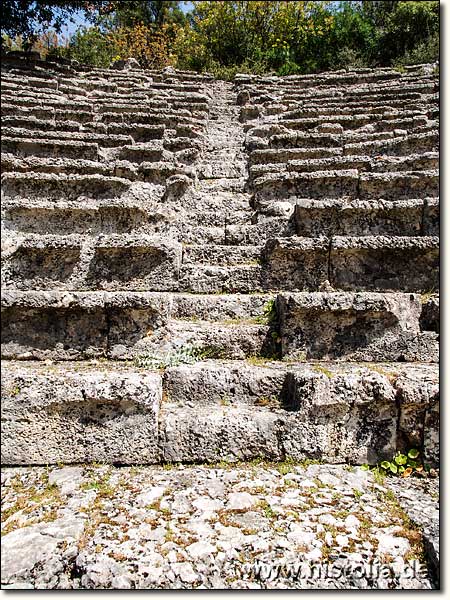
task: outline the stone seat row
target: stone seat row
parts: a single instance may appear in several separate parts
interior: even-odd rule
[[[350,169],[317,170],[313,171],[287,171],[260,175],[252,181],[252,188],[255,193],[255,205],[258,206],[258,199],[276,198],[278,200],[285,200],[295,203],[298,198],[309,198],[313,199],[346,197],[351,199],[372,200],[383,198],[389,200],[396,200],[434,196],[439,196],[439,174],[438,169],[391,172],[367,172],[354,168]]]
[[[421,133],[394,135],[393,131],[380,134],[362,134],[363,141],[353,141],[348,142],[339,135],[314,133],[310,134],[296,133],[282,135],[276,134],[267,139],[253,137],[249,148],[251,163],[262,162],[270,158],[270,162],[284,162],[285,158],[323,158],[330,155],[383,156],[405,156],[418,153],[439,151],[439,131],[437,129]],[[257,150],[261,150],[260,154],[252,154]]]
[[[111,123],[107,124],[95,121],[82,123],[78,121],[48,120],[44,120],[33,117],[15,116],[4,116],[1,122],[6,131],[21,131],[28,130],[28,135],[35,132],[40,137],[45,138],[48,132],[57,132],[64,136],[71,132],[107,135],[130,135],[133,142],[146,142],[157,139],[162,139],[166,136],[199,138],[202,134],[200,126],[180,124],[176,127],[171,128],[162,123],[154,125],[148,124]]]
[[[387,82],[362,83],[347,81],[336,82],[333,86],[331,82],[316,82],[316,85],[309,86],[299,85],[296,81],[291,85],[286,81],[268,81],[261,83],[243,83],[236,78],[235,83],[239,92],[238,103],[242,102],[244,98],[259,98],[263,99],[268,96],[303,98],[315,97],[319,98],[340,97],[359,98],[376,95],[383,96],[395,95],[397,93],[435,93],[439,88],[439,78],[435,76],[422,77],[424,76],[410,77],[399,77]]]
[[[283,77],[263,75],[241,74],[236,74],[234,81],[239,84],[266,85],[276,84],[300,88],[316,87],[320,85],[325,85],[329,86],[347,84],[368,84],[384,82],[389,83],[394,80],[403,79],[407,81],[411,79],[432,77],[428,64],[426,68],[411,68],[405,73],[400,73],[394,69],[390,68],[364,69],[356,69],[349,71],[344,70],[317,74],[294,75]]]
[[[134,143],[130,136],[94,134],[74,134],[75,139],[57,139],[57,134],[52,140],[47,134],[46,138],[28,137],[29,132],[24,132],[23,137],[13,137],[5,135],[2,139],[2,148],[5,153],[25,157],[29,156],[46,157],[62,157],[94,161],[110,160],[127,161],[132,163],[181,161],[188,164],[197,158],[200,150],[199,143],[191,137],[183,138],[168,138],[142,143]],[[107,156],[104,155],[104,148],[113,149],[109,151]],[[48,132],[56,134],[60,132]]]
[[[428,292],[439,288],[439,238],[435,236],[370,236],[298,237],[271,238],[262,246],[184,246],[179,242],[138,234],[101,236],[35,236],[4,237],[3,279],[5,286],[26,289],[63,289],[146,290],[165,291],[180,290],[205,293],[226,292],[244,292],[271,290],[316,290],[328,285],[337,290],[410,291]]]
[[[322,370],[314,363],[255,366],[241,361],[211,361],[169,368],[163,376],[160,372],[108,363],[70,363],[36,366],[30,362],[11,362],[2,367],[4,435],[1,458],[4,464],[90,463],[94,461],[116,463],[221,461],[249,460],[263,456],[274,460],[323,458],[328,461],[358,464],[390,459],[397,449],[420,448],[426,461],[434,465],[439,458],[439,392],[437,367],[427,365],[385,364],[378,368],[366,365],[328,363]],[[126,444],[118,444],[116,439],[126,439]]]
[[[204,104],[207,100],[207,96],[201,92],[201,87],[189,85],[154,84],[150,81],[144,85],[134,85],[130,87],[122,88],[115,85],[107,84],[103,85],[99,82],[80,81],[64,84],[53,79],[47,81],[39,79],[34,82],[27,80],[6,78],[2,75],[1,80],[2,90],[7,94],[39,99],[73,98],[73,96],[80,96],[100,104],[115,101],[122,103],[130,100],[129,96],[132,94],[134,102],[156,100],[172,99],[194,103]]]
[[[230,221],[226,214],[214,215],[209,223],[204,218],[197,222],[186,216],[175,222],[164,205],[148,207],[136,199],[98,199],[86,198],[82,200],[27,200],[20,198],[3,200],[2,210],[4,233],[13,232],[63,235],[74,233],[87,235],[135,233],[166,236],[185,243],[196,244],[241,245],[260,245],[271,237],[293,235],[296,230],[291,213],[283,218],[258,215],[253,223],[247,219]],[[407,224],[403,227],[397,217],[397,210],[388,203],[365,203],[364,207],[357,205],[344,213],[342,221],[347,225],[342,229],[334,229],[334,224],[322,218],[325,231],[331,235],[356,235],[393,234],[402,235],[437,234],[439,227],[438,219],[439,207],[436,200],[433,212],[430,204],[421,230],[418,201],[417,200],[415,205],[407,206],[408,214]],[[303,229],[296,232],[309,237],[313,233],[307,217],[303,217]],[[310,210],[320,212],[321,206],[313,206]],[[350,210],[356,211],[352,220]]]
[[[394,172],[437,169],[439,165],[439,153],[434,151],[411,154],[404,156],[386,156],[380,155],[376,157],[370,156],[344,155],[337,150],[336,154],[332,153],[334,149],[328,149],[327,155],[322,158],[313,158],[308,155],[305,148],[305,152],[299,152],[297,158],[294,151],[291,153],[287,152],[284,156],[282,152],[276,150],[260,151],[254,151],[250,158],[249,175],[253,179],[265,173],[285,171],[291,171],[304,173],[315,171],[357,169],[362,172],[383,172],[396,171]],[[292,159],[289,154],[293,154]]]
[[[182,175],[192,179],[195,175],[194,168],[180,161],[160,162],[145,162],[132,163],[128,161],[114,160],[99,162],[94,160],[76,159],[54,156],[42,156],[30,155],[23,157],[9,153],[2,153],[1,160],[3,175],[4,202],[8,204],[11,198],[20,198],[22,193],[24,199],[29,198],[33,199],[37,194],[35,190],[41,194],[40,198],[44,202],[48,199],[66,199],[70,200],[78,197],[76,192],[70,192],[72,185],[68,176],[77,177],[79,181],[88,176],[112,177],[110,198],[119,197],[121,192],[114,193],[115,183],[115,178],[120,178],[124,180],[137,181],[169,186],[175,175]],[[58,194],[56,187],[53,191],[46,184],[47,180],[42,179],[41,175],[57,176],[61,181]],[[88,187],[80,188],[80,195],[85,194],[92,197]],[[11,175],[14,181],[10,181],[5,175]],[[129,189],[124,185],[123,191]],[[25,175],[22,180],[19,175]]]
[[[166,356],[183,349],[188,352],[195,348],[199,356],[221,359],[225,358],[242,359],[254,357],[269,357],[293,361],[316,360],[395,362],[416,361],[433,363],[439,360],[439,300],[436,296],[399,293],[284,293],[246,296],[177,294],[142,292],[93,292],[19,291],[5,290],[2,297],[2,356],[7,359],[78,360],[104,357],[115,360],[125,360]]]
[[[239,120],[246,128],[254,121],[263,117],[276,121],[285,117],[298,118],[315,118],[328,115],[344,115],[350,117],[354,115],[374,115],[386,113],[401,115],[403,111],[426,114],[431,118],[439,119],[439,99],[438,94],[424,95],[414,101],[409,99],[399,99],[395,96],[387,100],[377,100],[348,103],[331,99],[326,103],[316,103],[312,100],[307,102],[280,103],[272,100],[261,105],[251,104],[246,104],[240,108]]]

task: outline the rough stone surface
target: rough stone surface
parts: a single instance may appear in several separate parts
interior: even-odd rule
[[[32,366],[27,368],[18,363],[14,372],[7,368],[2,371],[2,464],[46,464],[50,462],[78,462],[103,461],[119,463],[128,462],[151,462],[157,460],[158,436],[158,417],[162,393],[161,376],[157,373],[141,373],[125,368],[106,371],[97,366],[80,368],[75,365],[63,370],[48,367],[37,370]],[[67,483],[61,482],[64,488],[75,474],[68,472]]]
[[[438,562],[437,511],[438,479],[385,480],[377,484],[370,472],[340,465],[259,462],[246,465],[147,467],[78,466],[78,486],[64,492],[48,482],[62,480],[67,468],[27,468],[3,469],[2,476],[2,557],[1,577],[3,589],[435,589]],[[152,504],[141,503],[142,494],[160,489]],[[214,496],[219,489],[225,503]]]
[[[71,61],[27,60],[18,52],[2,57],[2,251],[3,460],[8,464],[66,464],[47,473],[38,467],[6,473],[5,586],[12,588],[142,589],[153,588],[427,588],[437,583],[439,553],[435,513],[430,512],[423,536],[430,572],[408,576],[405,565],[422,556],[421,538],[383,487],[351,467],[312,465],[305,474],[292,460],[371,465],[415,446],[428,467],[439,465],[439,93],[436,65],[346,71],[284,77],[237,74],[233,83],[216,80],[210,75],[172,69],[142,70],[134,60],[117,61],[111,69],[89,69]],[[376,557],[390,566],[389,580],[347,573],[342,580],[292,577],[299,556],[307,562],[366,564]],[[273,466],[221,469],[196,468],[117,470],[110,465],[210,461],[254,461],[263,458],[282,462],[284,475]],[[407,511],[428,490],[402,480]],[[17,548],[24,562],[15,573],[12,557]],[[79,465],[95,461],[111,466],[94,468]]]
[[[73,463],[90,460],[113,463],[149,463],[161,461],[194,461],[248,460],[264,456],[274,459],[325,459],[331,462],[372,463],[391,458],[395,451],[415,447],[422,450],[428,464],[439,465],[439,365],[410,363],[352,363],[342,361],[313,363],[267,361],[257,365],[241,360],[230,361],[208,360],[195,364],[168,367],[164,375],[146,368],[105,362],[50,364],[4,361],[2,366],[3,434],[2,461],[7,464],[43,464],[49,461]]]

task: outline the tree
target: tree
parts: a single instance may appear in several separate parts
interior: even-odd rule
[[[187,19],[180,7],[180,2],[176,1],[152,0],[145,0],[143,1],[133,1],[120,3],[115,12],[115,25],[122,27],[131,27],[139,23],[141,23],[147,26],[152,25],[159,28],[166,24],[176,23],[182,25],[186,23]]]
[[[1,32],[13,38],[20,36],[23,40],[24,47],[30,48],[41,30],[50,28],[59,33],[63,25],[78,11],[84,11],[86,18],[92,18],[96,11],[113,11],[118,3],[103,0],[73,1],[56,0],[52,1],[12,0],[1,0]]]

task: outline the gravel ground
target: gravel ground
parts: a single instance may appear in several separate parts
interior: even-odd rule
[[[92,466],[9,468],[2,470],[2,589],[146,589],[150,588],[191,589],[367,589],[429,589],[436,586],[436,562],[430,554],[430,548],[438,551],[438,479],[385,480],[376,482],[371,472],[342,465],[280,463],[255,463],[242,465],[135,467]],[[415,524],[421,523],[426,512],[428,539]]]

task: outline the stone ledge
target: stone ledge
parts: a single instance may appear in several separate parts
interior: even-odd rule
[[[436,458],[437,421],[433,416],[438,408],[438,366],[397,363],[375,365],[360,363],[268,363],[258,367],[241,361],[208,361],[195,364],[169,368],[162,383],[160,374],[113,363],[49,365],[21,362],[4,362],[2,382],[7,418],[1,423],[7,435],[3,445],[4,461],[24,464],[49,462],[48,436],[53,436],[51,461],[78,462],[85,460],[128,464],[164,461],[209,461],[232,457],[237,460],[259,457],[278,459],[289,456],[297,460],[308,458],[325,459],[333,462],[372,463],[383,458],[391,458],[395,450],[420,438],[425,440],[425,459],[433,462]],[[118,427],[126,423],[132,429],[125,448],[117,444]],[[85,408],[93,403],[97,406],[87,419]],[[30,423],[35,429],[35,440],[30,444]],[[97,436],[97,444],[85,444],[92,434]],[[24,438],[22,433],[25,421],[28,433]],[[159,413],[158,437],[155,419]],[[42,438],[42,426],[46,429],[46,437]]]

